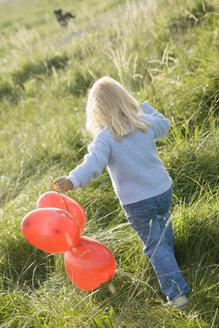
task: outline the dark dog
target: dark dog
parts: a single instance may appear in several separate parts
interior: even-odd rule
[[[61,9],[55,9],[54,12],[55,15],[57,20],[60,25],[60,26],[65,27],[66,27],[68,23],[70,20],[75,18],[75,16],[68,12],[64,13],[63,14]]]

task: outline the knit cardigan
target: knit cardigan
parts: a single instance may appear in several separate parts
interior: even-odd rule
[[[131,133],[121,138],[121,141],[116,140],[109,129],[103,130],[98,133],[92,143],[88,147],[88,154],[84,156],[84,161],[69,173],[68,179],[73,183],[74,190],[85,185],[94,178],[100,176],[105,166],[106,166],[110,175],[115,192],[122,205],[130,204],[162,194],[170,188],[172,181],[169,175],[157,153],[155,141],[162,138],[168,133],[170,125],[168,120],[165,116],[158,112],[146,101],[141,106],[144,113],[141,117],[147,122],[151,124],[151,127],[147,127],[146,132],[136,129],[134,133]]]

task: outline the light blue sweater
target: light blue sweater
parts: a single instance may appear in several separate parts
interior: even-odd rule
[[[168,119],[158,112],[146,101],[141,106],[145,115],[141,117],[154,126],[148,127],[145,133],[138,129],[133,133],[121,138],[121,142],[117,141],[113,136],[110,130],[104,130],[98,133],[94,140],[88,147],[89,154],[85,155],[83,163],[79,165],[71,172],[67,178],[73,183],[75,189],[83,187],[92,179],[98,177],[106,165],[109,172],[115,192],[122,205],[130,204],[162,194],[170,188],[172,181],[162,162],[157,153],[155,140],[163,138],[168,132],[170,127]]]

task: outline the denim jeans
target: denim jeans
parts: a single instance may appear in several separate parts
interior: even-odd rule
[[[167,298],[169,300],[185,294],[189,291],[188,285],[184,279],[176,261],[174,253],[174,242],[172,226],[169,209],[172,202],[173,192],[173,186],[169,190],[162,194],[152,198],[143,200],[133,204],[123,205],[124,210],[132,228],[136,231],[138,235],[141,239],[144,245],[144,251],[151,263],[158,278],[161,289]]]

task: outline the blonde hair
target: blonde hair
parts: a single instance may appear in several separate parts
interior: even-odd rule
[[[115,138],[120,141],[120,139],[130,133],[134,133],[135,129],[139,129],[145,133],[147,126],[152,126],[140,117],[140,115],[144,115],[139,102],[131,95],[128,92],[119,82],[109,77],[103,77],[95,82],[90,91],[88,97],[86,112],[87,117],[86,124],[86,128],[95,135],[103,127],[110,130]]]

